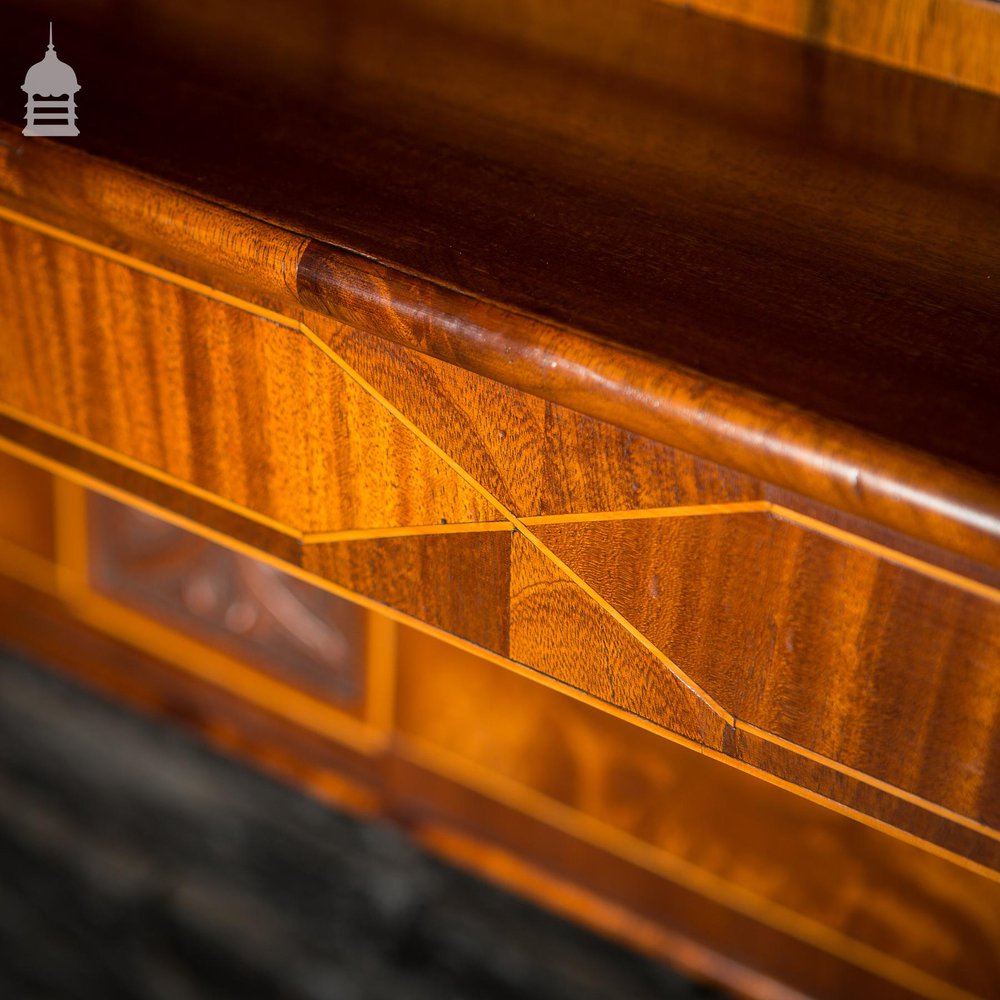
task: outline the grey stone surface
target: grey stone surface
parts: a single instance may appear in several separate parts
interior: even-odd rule
[[[116,707],[6,651],[0,650],[0,997],[22,1000],[249,1000],[272,997],[293,1000],[600,1000],[604,998],[704,1000],[717,994],[429,857],[389,825],[356,821],[207,748],[192,737]]]

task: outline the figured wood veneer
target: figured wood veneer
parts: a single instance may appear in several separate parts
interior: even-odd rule
[[[493,495],[519,517],[581,512],[736,502],[761,498],[761,486],[749,477],[537,397],[514,391],[500,383],[318,315],[309,318],[315,333]]]
[[[47,621],[85,643],[65,658],[108,688],[191,722],[285,773],[392,814],[451,855],[603,922],[759,997],[779,991],[963,1000],[997,991],[995,892],[1000,870],[997,607],[1000,598],[999,359],[1000,100],[645,0],[535,3],[293,0],[288,12],[223,0],[169,7],[142,0],[133,15],[57,0],[54,15],[91,59],[81,136],[70,145],[25,139],[0,93],[0,452],[58,475],[59,545],[45,550],[47,508],[40,504],[33,548],[0,549],[9,576],[3,629],[48,651]],[[137,503],[291,577],[448,640],[394,677],[391,639],[371,659],[363,717],[348,718],[293,678],[256,671],[81,585],[73,570],[73,493],[80,485]],[[947,73],[951,32],[975,7],[951,2],[861,14],[850,0],[768,14],[771,26]],[[36,10],[12,0],[0,47],[4,65],[33,62]],[[100,630],[174,663],[123,669],[100,661]],[[758,811],[782,819],[782,842],[768,843]],[[991,86],[971,45],[967,79]]]
[[[1000,660],[1000,596],[971,593],[765,513],[748,513],[538,525],[537,535],[672,660],[740,720],[995,827],[1000,825],[1000,688],[995,671]]]
[[[780,988],[808,989],[815,996],[838,997],[846,987],[863,996],[957,1000],[988,993],[994,973],[995,884],[877,834],[732,772],[614,718],[421,634],[401,631],[398,680],[392,698],[399,738],[385,756],[362,754],[339,743],[335,729],[323,736],[287,722],[276,707],[251,704],[149,654],[145,655],[70,618],[57,602],[10,585],[0,574],[0,628],[7,640],[24,644],[102,689],[206,735],[219,745],[308,788],[314,795],[366,814],[385,811],[433,850],[573,916],[747,994],[769,998]],[[850,883],[811,859],[842,841],[852,850]],[[487,718],[468,708],[482,695],[493,709]],[[542,752],[547,735],[562,736],[557,753]],[[878,887],[878,894],[852,894],[861,885]],[[670,818],[683,809],[682,825]]]
[[[0,231],[0,298],[3,302],[4,363],[0,370],[0,403],[211,492],[246,509],[298,530],[320,531],[490,519],[493,513],[483,499],[312,347],[300,333],[2,221]],[[44,270],[61,276],[42,296],[33,277]]]
[[[781,778],[978,865],[1000,865],[1000,836],[981,820],[992,815],[987,782],[976,779],[990,754],[987,737],[926,763],[920,753],[889,762],[881,729],[833,702],[828,716],[824,693],[851,679],[829,649],[830,688],[817,683],[817,675],[769,664],[764,689],[790,692],[765,703],[804,705],[809,729],[746,708],[743,689],[712,688],[712,670],[735,678],[748,660],[741,626],[728,626],[704,641],[705,654],[689,668],[658,639],[661,624],[611,591],[600,593],[620,560],[656,559],[654,542],[603,547],[594,565],[573,566],[572,548],[547,547],[546,532],[562,540],[605,530],[633,532],[644,520],[698,522],[690,531],[705,531],[705,518],[755,517],[766,522],[799,501],[795,495],[554,404],[541,403],[473,373],[417,356],[401,347],[384,350],[370,337],[314,316],[315,329],[200,285],[175,290],[197,312],[225,326],[230,313],[249,326],[249,345],[274,337],[327,391],[321,403],[331,413],[379,414],[367,432],[396,443],[419,461],[405,481],[377,463],[394,454],[376,445],[376,461],[358,466],[358,451],[331,449],[324,461],[339,461],[337,508],[371,515],[370,527],[310,531],[311,521],[283,524],[204,487],[208,481],[252,483],[255,498],[283,497],[279,465],[249,466],[252,448],[203,465],[194,484],[134,460],[143,438],[125,427],[122,452],[76,432],[81,413],[42,395],[26,353],[18,362],[30,377],[0,382],[31,413],[8,407],[6,433],[40,451],[57,468],[87,470],[87,483],[109,482],[175,507],[187,487],[198,503],[185,504],[197,523],[221,529],[320,580],[511,658],[733,760],[760,766]],[[860,535],[814,519],[825,510],[803,500],[813,548],[827,556],[805,561],[804,582],[831,566],[906,566],[934,587],[995,601],[989,567],[980,572],[968,560],[862,523]],[[782,542],[762,547],[751,542],[741,562],[756,565],[782,594]],[[452,524],[446,516],[414,525],[410,511],[438,513],[440,500],[463,496],[485,518]],[[270,448],[296,438],[279,413],[247,439]],[[689,574],[712,599],[728,600],[729,583],[715,595],[711,568],[695,558]],[[17,233],[8,238],[51,253],[82,254],[41,236]],[[827,615],[822,598],[804,585],[796,599],[813,622]],[[897,684],[882,695],[896,710],[906,720],[909,694]],[[152,276],[123,277],[129,261],[101,262],[118,281],[156,282]],[[64,386],[87,385],[87,367],[61,371]],[[907,632],[911,606],[893,604],[894,628]],[[970,769],[963,785],[948,782],[949,758]],[[959,723],[926,726],[928,748]],[[988,652],[974,667],[988,685],[994,663]],[[256,377],[264,377],[251,351],[236,354]],[[196,427],[201,409],[179,396],[182,410]],[[913,666],[885,651],[898,677]],[[794,617],[787,618],[775,642],[788,644]],[[217,335],[210,329],[185,335],[197,345]],[[941,605],[946,630],[961,608]],[[373,470],[390,477],[385,484],[364,487]],[[651,571],[642,586],[659,590],[657,574]],[[233,432],[219,429],[208,437],[228,440]],[[625,498],[623,511],[601,508]],[[901,552],[884,544],[900,537]],[[689,615],[712,617],[700,606]],[[966,706],[961,693],[950,703]]]
[[[493,531],[434,534],[309,544],[303,548],[303,567],[314,574],[502,655],[508,651],[510,551],[510,533]]]
[[[856,941],[935,975],[946,969],[949,981],[973,993],[987,993],[1000,978],[1000,888],[909,845],[893,844],[882,834],[691,751],[623,723],[590,706],[565,700],[558,692],[405,628],[400,635],[397,725],[422,760],[457,760],[452,772],[493,791],[502,781],[508,802],[576,829],[587,825],[589,836],[641,857],[666,880],[733,903],[767,900],[765,921],[774,927],[820,936],[819,927],[837,927],[842,940],[825,939],[832,949]],[[859,964],[879,964],[868,954]]]
[[[511,541],[510,602],[510,657],[607,701],[660,723],[698,743],[722,748],[725,720],[723,714],[675,674],[666,661],[602,607],[558,566],[519,534]]]

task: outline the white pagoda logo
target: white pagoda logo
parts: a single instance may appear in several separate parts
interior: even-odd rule
[[[47,51],[43,59],[28,69],[22,89],[28,96],[26,108],[26,127],[22,130],[25,136],[77,136],[75,94],[81,89],[73,69],[57,57],[52,40],[52,26],[50,21],[49,43]]]

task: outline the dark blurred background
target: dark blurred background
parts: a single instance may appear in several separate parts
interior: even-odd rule
[[[711,998],[716,993],[435,860],[386,824],[357,821],[214,752],[187,735],[127,712],[0,648],[0,996],[12,1000],[148,998],[166,1000],[278,997],[293,1000],[454,1000]]]

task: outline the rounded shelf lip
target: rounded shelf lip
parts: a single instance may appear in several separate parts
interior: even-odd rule
[[[185,267],[279,303],[297,317],[305,309],[330,316],[500,382],[705,458],[1000,570],[1000,481],[975,469],[799,407],[787,401],[603,338],[599,335],[476,296],[353,249],[310,236],[68,145],[24,138],[12,126],[0,123],[0,199],[26,215],[54,213],[63,228],[96,235],[97,242],[133,249],[136,256],[168,261],[183,274]],[[199,223],[191,227],[178,225],[182,207]],[[245,233],[249,239],[223,239],[221,233]]]

